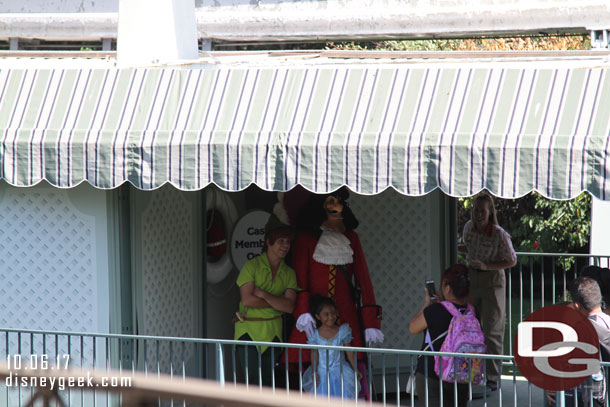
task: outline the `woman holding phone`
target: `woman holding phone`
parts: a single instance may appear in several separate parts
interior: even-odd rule
[[[424,304],[411,320],[408,328],[413,335],[426,331],[422,350],[428,350],[439,351],[445,339],[444,333],[448,330],[452,316],[438,300],[451,301],[459,311],[467,308],[467,298],[469,294],[470,284],[468,267],[460,264],[455,264],[446,269],[442,275],[437,299],[432,301],[429,294],[429,281],[426,285]],[[418,357],[415,379],[415,386],[418,397],[419,405],[440,406],[440,381],[434,370],[435,361],[433,356]],[[454,383],[443,383],[443,405],[450,406],[456,405],[454,399]],[[468,384],[457,384],[458,396],[457,403],[458,407],[466,406],[468,402]],[[427,382],[427,396],[426,394],[426,381]]]

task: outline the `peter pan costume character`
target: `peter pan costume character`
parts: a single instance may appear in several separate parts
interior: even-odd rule
[[[275,215],[271,215],[265,229],[265,239],[266,247],[261,255],[250,260],[243,265],[237,280],[241,299],[235,323],[234,339],[246,341],[269,342],[282,342],[282,314],[293,312],[298,287],[294,271],[283,261],[290,248],[290,242],[292,238],[292,229],[279,221]],[[260,385],[271,386],[272,370],[277,359],[281,353],[280,349],[273,350],[268,347],[246,346],[241,345],[236,348],[244,376],[244,381],[253,385]],[[259,351],[261,355],[261,368],[262,374],[259,378]]]

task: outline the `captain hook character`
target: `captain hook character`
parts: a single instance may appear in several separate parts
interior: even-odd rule
[[[361,347],[368,343],[383,343],[384,336],[381,330],[381,307],[377,305],[365,257],[359,237],[355,230],[359,223],[347,203],[349,191],[344,187],[332,193],[324,195],[311,195],[308,203],[300,212],[296,221],[299,232],[293,245],[292,264],[296,274],[298,286],[302,290],[298,293],[295,309],[293,314],[297,321],[288,341],[292,343],[307,343],[307,338],[312,336],[316,327],[315,318],[309,312],[309,297],[315,294],[331,298],[337,304],[338,324],[349,324],[353,335],[352,346]],[[363,361],[365,355],[361,353],[358,359],[358,368],[363,374],[362,391],[359,396],[368,398],[368,387],[366,383],[366,366]],[[288,357],[291,363],[298,363],[299,359],[298,349],[289,349]],[[310,352],[303,351],[301,357],[303,363],[310,361]]]

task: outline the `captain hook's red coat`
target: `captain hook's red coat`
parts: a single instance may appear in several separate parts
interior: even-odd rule
[[[353,263],[345,265],[350,278],[355,274],[361,289],[362,310],[362,318],[364,329],[360,329],[358,310],[351,291],[344,274],[337,266],[336,272],[335,301],[337,305],[338,317],[341,324],[348,323],[352,330],[353,339],[351,345],[357,347],[364,346],[364,339],[361,333],[365,328],[375,328],[380,329],[381,321],[381,311],[377,306],[367,264],[359,238],[356,232],[352,230],[348,230],[343,233],[349,239],[353,254]],[[301,232],[294,241],[291,262],[295,271],[298,285],[301,290],[298,294],[293,316],[297,318],[304,313],[309,312],[309,301],[310,295],[317,294],[328,297],[329,288],[330,267],[315,260],[313,256],[318,240],[312,232]],[[294,325],[288,342],[303,344],[307,343],[307,338],[305,332],[299,332]],[[299,363],[298,349],[288,348],[289,363]],[[310,362],[310,350],[302,350],[301,362]]]

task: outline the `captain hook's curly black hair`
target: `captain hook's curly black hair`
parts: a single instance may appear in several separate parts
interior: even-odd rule
[[[347,201],[349,197],[349,191],[347,187],[343,187],[329,194],[316,194],[312,195],[309,201],[300,213],[297,219],[297,229],[302,230],[311,230],[318,238],[321,233],[320,227],[326,219],[327,215],[324,207],[324,203],[329,196],[335,196],[343,206],[342,217],[343,215],[343,223],[346,229],[353,230],[358,227],[359,222],[353,213]]]

